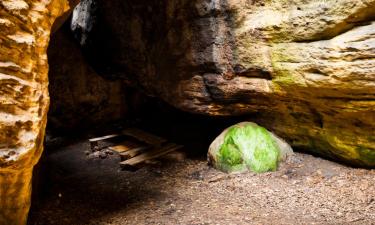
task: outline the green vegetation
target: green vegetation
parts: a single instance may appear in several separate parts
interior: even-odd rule
[[[360,160],[370,167],[375,164],[375,150],[371,149],[364,148],[362,147],[358,147],[357,150],[358,151],[360,156]]]

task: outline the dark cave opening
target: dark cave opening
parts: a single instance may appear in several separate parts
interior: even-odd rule
[[[104,58],[109,50],[102,46],[94,53],[82,47],[71,29],[71,18],[61,28],[52,35],[48,51],[49,65],[49,90],[51,99],[45,143],[45,150],[39,163],[36,167],[34,173],[33,204],[37,204],[47,196],[50,188],[54,186],[52,177],[59,176],[59,171],[69,170],[63,163],[69,164],[69,159],[65,158],[62,163],[57,165],[62,167],[56,170],[56,165],[51,165],[49,158],[60,151],[64,151],[69,146],[81,141],[86,142],[91,137],[101,136],[119,131],[128,127],[136,127],[185,146],[181,151],[189,158],[203,160],[205,161],[209,145],[222,130],[231,125],[246,120],[250,116],[207,116],[183,111],[172,106],[160,99],[147,94],[143,89],[121,76],[116,75],[118,68],[104,65],[93,61],[92,55],[104,53],[100,56]],[[118,169],[117,164],[111,166],[114,170]],[[78,161],[72,156],[72,162]],[[86,160],[85,157],[78,160]],[[51,173],[47,172],[52,168]]]
[[[152,165],[133,173],[125,171],[119,171],[118,156],[102,159],[91,159],[84,153],[87,149],[88,139],[116,132],[128,127],[136,127],[184,146],[180,151],[190,160],[206,161],[208,147],[218,134],[227,127],[244,120],[249,116],[237,117],[215,117],[185,112],[172,106],[160,99],[146,94],[143,90],[115,76],[101,76],[91,64],[79,44],[74,38],[68,21],[52,36],[48,53],[50,66],[49,78],[50,82],[49,88],[51,100],[45,144],[45,150],[39,163],[34,170],[32,206],[28,224],[39,224],[41,213],[49,214],[45,206],[49,204],[55,209],[67,208],[70,203],[75,206],[68,211],[72,214],[71,220],[76,220],[83,215],[82,223],[89,223],[89,219],[95,218],[100,215],[121,209],[126,209],[132,204],[141,202],[146,198],[160,198],[159,190],[145,192],[137,189],[145,183],[158,179],[158,175],[151,172],[156,167]],[[119,198],[115,196],[120,194],[118,189],[108,187],[109,182],[119,187],[130,186],[124,189],[131,195]],[[63,224],[70,219],[53,222],[54,218],[45,217],[44,221],[53,224]],[[176,162],[172,161],[161,161],[161,168],[173,167]],[[84,210],[81,214],[74,211],[78,207],[88,208],[93,207],[95,215],[89,210]],[[198,179],[200,171],[191,173],[191,179]],[[55,215],[66,215],[59,210]],[[93,191],[84,195],[87,188]],[[130,185],[123,180],[128,178]],[[108,186],[97,185],[98,182]],[[68,200],[63,200],[67,194]]]
[[[99,24],[97,28],[92,30],[93,39],[86,40],[84,30],[72,30],[71,17],[57,32],[52,35],[48,52],[50,68],[49,75],[49,89],[51,101],[48,117],[46,152],[49,152],[49,141],[55,137],[64,136],[72,138],[77,137],[98,136],[113,132],[123,128],[135,126],[158,135],[166,137],[189,146],[189,154],[205,156],[209,144],[224,128],[252,117],[248,114],[244,116],[209,116],[183,111],[172,106],[160,99],[147,92],[134,81],[130,74],[130,78],[126,76],[127,68],[122,68],[122,75],[118,76],[120,68],[110,62],[108,55],[114,48],[105,43],[97,48],[92,46],[101,42],[105,36],[100,34],[108,30],[104,25]],[[85,38],[85,44],[80,43]]]

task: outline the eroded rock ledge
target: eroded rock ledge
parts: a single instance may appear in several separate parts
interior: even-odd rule
[[[297,147],[356,165],[375,167],[375,140],[372,135],[375,125],[375,17],[375,1],[328,0],[324,1],[307,0],[273,1],[223,0],[169,1],[115,1],[91,0],[85,4],[95,4],[94,10],[77,11],[76,19],[90,16],[95,23],[82,26],[76,32],[78,37],[84,37],[84,47],[93,60],[110,65],[109,71],[99,66],[102,74],[113,75],[132,80],[150,93],[183,110],[211,115],[239,115],[248,114],[251,119],[270,129]],[[107,47],[103,49],[94,48],[99,45]],[[106,34],[101,39],[99,33]]]

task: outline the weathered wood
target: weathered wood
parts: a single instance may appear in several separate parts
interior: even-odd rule
[[[176,150],[183,147],[184,146],[173,144],[175,143],[170,143],[172,144],[167,144],[167,145],[161,148],[157,149],[147,152],[144,153],[122,162],[119,164],[125,169],[132,169],[139,164],[145,162],[143,161],[154,159],[161,156]]]
[[[90,147],[93,152],[96,151],[100,150],[98,142],[101,141],[107,140],[110,139],[121,136],[121,134],[110,134],[112,135],[108,135],[100,137],[93,138],[89,139],[90,145]]]
[[[139,147],[131,149],[127,151],[125,151],[121,153],[120,152],[120,156],[124,159],[129,159],[138,155],[142,153],[146,150],[150,148],[150,146],[141,146],[143,147]]]
[[[119,145],[107,147],[109,148],[107,149],[120,153],[127,151],[128,151],[135,148],[140,147],[140,145],[132,141],[123,141],[125,142],[121,142]]]
[[[165,143],[167,142],[167,140],[163,138],[149,133],[139,129],[135,128],[130,128],[123,131],[122,132],[123,134],[137,139],[148,144],[155,146],[160,146]]]
[[[172,143],[168,143],[166,139],[144,131],[136,128],[130,128],[124,130],[119,134],[113,134],[95,138],[89,139],[93,151],[95,150],[99,150],[99,142],[102,141],[118,137],[123,137],[121,138],[126,139],[119,144],[112,144],[112,146],[108,146],[108,149],[112,151],[117,152],[121,158],[121,165],[123,169],[130,170],[134,170],[145,164],[150,161],[183,147],[183,146]]]
[[[120,136],[122,135],[120,134],[110,134],[112,135],[101,136],[103,137],[98,137],[90,139],[89,138],[89,142],[96,142],[105,140],[113,138]]]

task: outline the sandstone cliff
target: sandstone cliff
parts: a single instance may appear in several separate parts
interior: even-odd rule
[[[113,1],[89,0],[85,4],[95,4],[94,10],[77,11],[75,19],[86,24],[76,33],[84,47],[100,70],[109,75],[116,75],[133,81],[149,92],[186,111],[211,115],[249,115],[249,120],[254,120],[286,139],[295,147],[301,148],[356,165],[375,166],[375,142],[374,138],[375,118],[375,21],[375,1],[329,0],[322,1],[310,0],[258,1],[237,0],[197,1]],[[104,62],[111,67],[109,71],[99,64]],[[94,20],[79,20],[82,16]],[[107,46],[99,50],[98,45]]]
[[[87,0],[81,6],[86,10],[77,9],[73,17],[73,29],[94,72],[86,68],[85,72],[123,79],[183,110],[215,116],[226,115],[249,115],[249,120],[253,120],[266,127],[296,147],[356,165],[375,167],[375,0],[354,1],[350,0],[283,0],[279,1],[263,0],[173,0],[169,1],[149,0],[132,1],[128,0]],[[55,31],[59,29],[77,1],[55,0],[1,0],[0,5],[0,150],[0,224],[21,224],[25,223],[30,199],[30,186],[32,169],[41,154],[49,101],[48,90],[48,66],[46,53],[51,30]],[[54,22],[59,15],[61,20]]]

